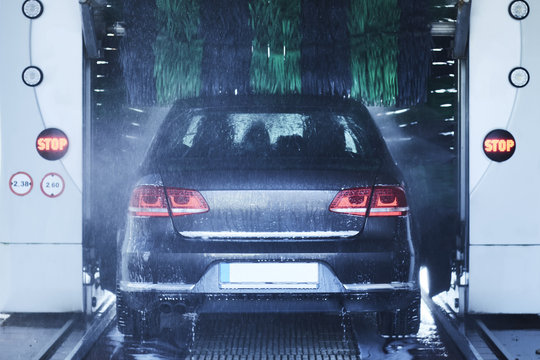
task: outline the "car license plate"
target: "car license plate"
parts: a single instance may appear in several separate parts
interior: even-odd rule
[[[219,270],[219,279],[221,288],[239,289],[278,289],[282,288],[287,289],[314,289],[318,287],[319,281],[319,267],[318,263],[274,262],[266,262],[264,263],[220,263]]]

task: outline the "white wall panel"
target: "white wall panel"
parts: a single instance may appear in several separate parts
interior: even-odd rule
[[[44,8],[42,16],[33,20],[26,18],[21,11],[22,1],[0,1],[0,65],[0,178],[0,286],[0,311],[78,311],[82,310],[82,118],[82,41],[79,5],[77,1],[67,0],[42,1]],[[49,127],[56,127],[65,132],[70,141],[69,150],[63,159],[55,161],[45,160],[37,154],[35,143],[40,132]],[[39,187],[45,175],[52,172],[57,173],[65,180],[65,191],[56,198],[46,197]],[[17,196],[10,189],[10,177],[21,170],[32,177],[33,188],[26,196]],[[34,88],[24,84],[21,78],[23,69],[30,65],[37,66],[43,71],[44,81]]]
[[[0,309],[5,312],[69,312],[82,311],[82,303],[81,298],[82,294],[81,277],[82,260],[81,253],[83,247],[79,244],[70,245],[62,244],[0,244],[0,283],[2,287],[0,293]]]
[[[470,253],[472,260],[470,264],[469,299],[469,311],[473,313],[506,313],[510,314],[533,313],[538,313],[540,308],[539,302],[540,296],[540,246],[471,246]]]
[[[469,114],[470,172],[470,202],[469,311],[480,313],[540,313],[540,223],[538,205],[540,201],[540,192],[535,190],[540,180],[540,158],[538,149],[540,128],[539,114],[540,78],[540,43],[537,38],[540,31],[540,5],[529,0],[530,15],[522,21],[514,20],[508,13],[509,0],[474,0],[472,4],[470,42],[470,110]],[[514,156],[503,162],[495,162],[488,159],[483,151],[483,139],[493,129],[503,129],[511,132],[517,142]],[[529,84],[522,88],[513,88],[508,79],[509,73],[514,67],[525,67],[530,75]]]

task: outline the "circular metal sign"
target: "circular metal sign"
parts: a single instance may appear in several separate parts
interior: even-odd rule
[[[36,148],[39,154],[44,158],[48,160],[56,160],[60,159],[67,153],[69,146],[69,141],[65,133],[58,129],[54,128],[46,129],[40,133],[36,140]]]
[[[32,191],[33,185],[33,181],[30,175],[24,172],[17,172],[10,177],[9,183],[10,189],[15,195],[22,196],[26,195]]]
[[[63,178],[59,174],[55,173],[49,173],[44,176],[40,185],[42,193],[48,197],[53,198],[60,196],[63,192],[65,187],[65,183]]]
[[[483,149],[486,156],[490,159],[497,162],[502,162],[510,159],[513,155],[516,149],[516,142],[514,138],[511,133],[505,130],[501,129],[496,129],[488,133],[484,139],[483,145]]]

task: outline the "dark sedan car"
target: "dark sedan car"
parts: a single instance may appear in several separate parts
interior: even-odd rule
[[[379,330],[384,335],[405,335],[415,333],[419,325],[419,292],[413,233],[403,180],[367,110],[359,103],[348,99],[300,96],[235,96],[180,101],[173,106],[149,148],[131,197],[125,235],[121,243],[118,283],[118,307],[119,329],[125,334],[153,336],[166,324],[179,323],[184,315],[195,312],[225,312],[376,311]]]

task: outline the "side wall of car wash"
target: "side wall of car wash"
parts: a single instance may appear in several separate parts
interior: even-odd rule
[[[471,10],[469,84],[469,170],[470,215],[468,311],[472,313],[540,313],[540,224],[538,220],[540,195],[535,190],[540,177],[540,164],[538,148],[538,133],[540,129],[537,106],[540,89],[540,43],[537,36],[540,31],[540,7],[535,2],[474,0]]]
[[[83,58],[79,2],[69,0],[43,1],[30,0],[26,1],[1,1],[0,6],[0,46],[2,57],[0,72],[0,163],[0,300],[0,312],[66,312],[83,310],[82,264],[82,190],[84,181],[82,177],[82,100]]]

